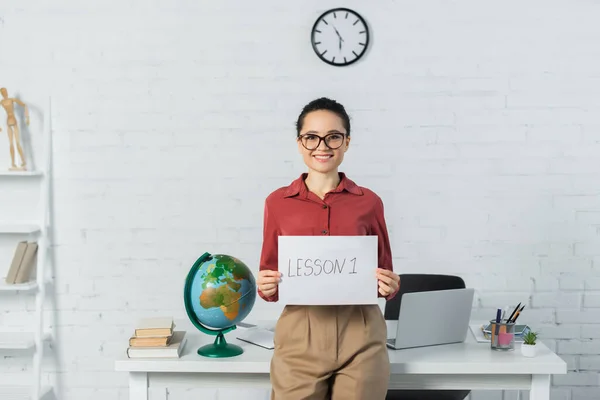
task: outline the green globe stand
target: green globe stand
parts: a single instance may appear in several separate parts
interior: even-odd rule
[[[209,335],[216,335],[214,343],[205,345],[199,348],[197,352],[200,356],[215,358],[223,358],[237,356],[243,353],[242,347],[234,344],[227,343],[224,335],[227,333],[236,329],[235,325],[222,329],[216,330],[210,329],[202,324],[198,319],[193,311],[191,300],[189,295],[191,288],[192,281],[198,267],[204,262],[213,257],[208,253],[204,253],[196,262],[190,271],[186,279],[184,291],[184,301],[186,312],[193,325],[202,332]]]
[[[202,356],[216,358],[223,358],[237,356],[242,354],[243,350],[240,346],[233,344],[227,343],[224,335],[223,331],[219,331],[215,340],[213,344],[209,344],[201,347],[197,350],[197,353]]]

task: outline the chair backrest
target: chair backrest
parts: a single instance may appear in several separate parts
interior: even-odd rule
[[[384,316],[386,320],[398,320],[402,297],[403,293],[441,290],[458,289],[465,288],[465,283],[463,279],[457,276],[450,275],[428,274],[400,274],[400,286],[399,293],[385,304]]]

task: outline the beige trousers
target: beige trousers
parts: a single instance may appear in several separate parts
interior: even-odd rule
[[[389,360],[386,345],[386,323],[378,305],[348,306],[288,306],[284,308],[277,324],[274,339],[275,347],[270,369],[272,389],[271,400],[385,400],[390,375]]]

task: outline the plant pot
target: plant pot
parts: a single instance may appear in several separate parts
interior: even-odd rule
[[[528,357],[535,357],[537,352],[537,344],[532,345],[523,343],[521,346],[521,352],[523,356]]]

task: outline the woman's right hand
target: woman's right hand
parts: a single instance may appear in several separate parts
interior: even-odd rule
[[[257,285],[260,291],[267,297],[273,296],[276,292],[280,281],[281,273],[277,271],[269,270],[260,270],[258,276]]]

